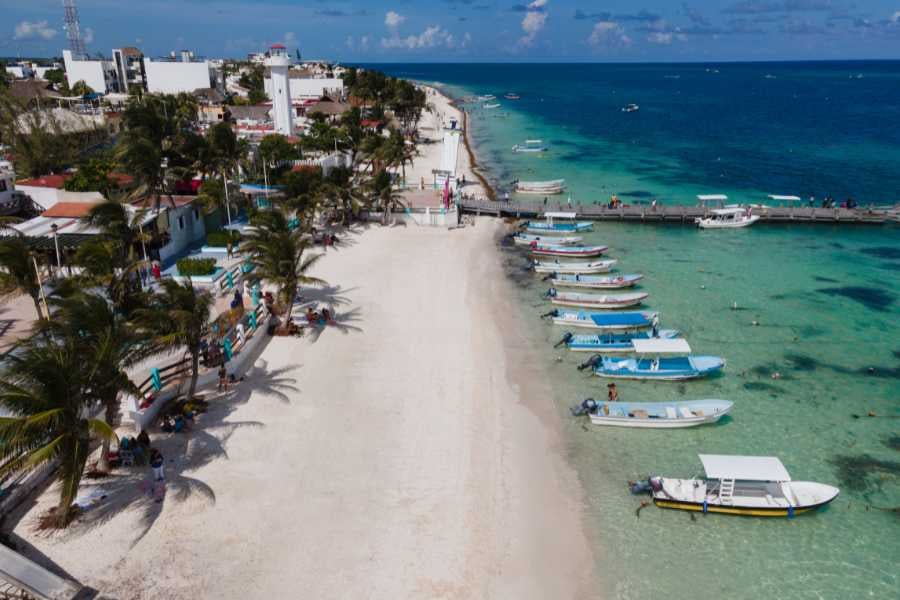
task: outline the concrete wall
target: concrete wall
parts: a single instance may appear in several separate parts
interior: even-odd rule
[[[181,253],[193,244],[205,238],[205,226],[202,212],[199,212],[199,219],[195,214],[193,206],[189,205],[176,208],[168,208],[167,213],[169,224],[169,230],[170,242],[160,250],[160,259],[164,264],[177,255]]]
[[[295,100],[302,99],[319,98],[327,91],[336,89],[343,90],[343,80],[339,79],[292,78],[290,81],[290,88],[291,98]],[[273,96],[273,91],[271,78],[265,78],[264,85],[266,93],[271,99]]]
[[[64,50],[63,55],[67,80],[70,87],[83,80],[88,86],[96,92],[105,94],[115,89],[109,89],[106,71],[110,70],[115,71],[115,66],[111,61],[91,60],[74,60],[70,50]]]
[[[16,190],[21,192],[29,196],[45,210],[62,201],[69,202],[94,202],[103,200],[103,196],[98,192],[71,192],[60,189],[34,186],[16,186]]]
[[[187,62],[153,61],[148,58],[144,58],[144,65],[147,83],[147,90],[152,93],[167,93],[172,94],[182,92],[191,92],[197,89],[212,87],[210,66],[207,61],[197,62]]]

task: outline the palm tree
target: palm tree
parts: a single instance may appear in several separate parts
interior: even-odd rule
[[[151,238],[143,232],[142,224],[147,214],[147,209],[143,208],[130,213],[125,202],[114,199],[108,199],[105,201],[92,207],[85,218],[87,222],[99,228],[103,236],[111,241],[115,241],[120,249],[120,266],[124,267],[140,259],[135,255],[137,242],[146,244]]]
[[[54,297],[52,301],[56,309],[53,320],[41,328],[58,339],[77,339],[82,353],[82,360],[92,366],[92,379],[88,394],[104,407],[106,424],[113,429],[119,416],[122,394],[140,395],[139,389],[128,376],[127,369],[149,355],[148,340],[101,295],[88,293],[78,293],[67,297]],[[99,470],[108,471],[109,438],[103,440]]]
[[[187,398],[193,398],[199,374],[199,362],[201,342],[209,331],[209,323],[214,300],[209,292],[196,290],[189,280],[183,284],[171,279],[161,280],[162,291],[151,298],[149,308],[142,308],[135,311],[135,319],[150,336],[156,350],[186,348],[191,357],[191,380]]]
[[[269,211],[259,214],[254,222],[254,230],[246,234],[242,245],[251,255],[258,276],[278,286],[280,299],[286,307],[285,323],[290,322],[293,305],[300,285],[324,285],[323,280],[307,275],[312,266],[321,258],[322,254],[310,255],[305,254],[311,244],[303,236],[303,228],[289,229],[287,218],[279,211]]]
[[[0,295],[9,295],[21,293],[26,293],[32,298],[38,319],[43,318],[40,300],[41,288],[35,266],[35,258],[23,235],[12,235],[0,238],[0,283]]]
[[[382,225],[387,225],[388,219],[391,212],[395,209],[405,207],[404,198],[401,192],[389,185],[384,187],[377,193],[376,202],[379,207],[383,212],[382,221]]]
[[[92,401],[85,392],[91,381],[95,381],[92,365],[87,362],[79,340],[69,337],[58,340],[35,335],[19,352],[9,353],[5,359],[5,369],[0,380],[0,403],[12,416],[0,418],[0,477],[34,470],[52,461],[59,461],[57,476],[60,486],[60,499],[54,517],[57,526],[64,527],[72,520],[72,508],[89,454],[92,439],[111,439],[116,436],[111,427],[101,420],[85,418]]]

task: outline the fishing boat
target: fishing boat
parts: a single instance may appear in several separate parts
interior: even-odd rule
[[[616,358],[597,356],[594,365],[594,374],[603,377],[612,378],[673,381],[700,378],[720,372],[725,366],[725,360],[720,357],[712,356],[692,355],[690,346],[685,339],[636,339],[632,341],[636,358]]]
[[[568,287],[602,289],[619,289],[633,287],[639,281],[643,279],[643,274],[629,274],[609,276],[555,273],[549,280],[554,287]]]
[[[639,111],[639,106],[636,104],[631,103],[622,108],[622,112],[630,113]]]
[[[545,221],[527,221],[522,227],[531,233],[544,234],[562,234],[591,231],[593,227],[593,223],[589,221],[573,221],[577,217],[577,213],[571,212],[548,212],[544,213]],[[564,222],[556,222],[561,219]]]
[[[730,401],[715,399],[647,403],[639,402],[598,402],[588,398],[579,405],[571,409],[575,416],[588,415],[592,423],[596,425],[636,428],[657,428],[662,429],[685,428],[714,423],[729,413],[734,404]]]
[[[548,149],[542,140],[526,140],[524,144],[517,144],[512,147],[512,151],[518,153],[542,153],[547,151]]]
[[[591,352],[605,354],[611,354],[634,353],[634,347],[632,342],[636,339],[668,339],[677,338],[680,334],[679,330],[667,329],[653,331],[635,331],[619,333],[606,333],[598,335],[584,334],[573,334],[568,331],[554,347],[565,345],[570,351],[583,352]],[[585,364],[584,369],[591,365]]]
[[[595,294],[571,292],[559,292],[554,288],[550,288],[546,295],[554,305],[603,309],[621,309],[639,305],[648,297],[650,293],[639,292],[612,294]]]
[[[566,186],[564,178],[555,180],[541,181],[515,181],[515,188],[516,192],[521,194],[544,195],[554,195],[562,193]]]
[[[491,101],[496,100],[496,96],[491,94],[486,94],[488,95],[484,95],[478,96],[478,99],[482,101]]]
[[[549,236],[523,233],[519,232],[512,236],[514,243],[521,245],[530,245],[533,243],[555,245],[574,245],[579,243],[584,239],[580,236]]]
[[[796,515],[816,510],[832,502],[840,493],[839,488],[821,483],[806,481],[793,481],[779,458],[767,456],[715,455],[700,454],[700,459],[706,476],[683,479],[656,476],[632,486],[632,492],[649,492],[658,507],[701,512],[748,516],[783,517],[791,518]]]
[[[699,217],[695,219],[695,223],[701,228],[708,229],[743,228],[754,224],[760,219],[760,215],[754,215],[749,208],[732,207],[712,210],[710,217]]]
[[[603,273],[608,272],[617,262],[616,258],[615,259],[602,260],[582,262],[560,262],[559,260],[549,261],[533,261],[533,268],[536,273],[549,273],[584,274]]]
[[[603,313],[594,313],[583,311],[571,311],[556,309],[543,316],[551,317],[554,324],[568,326],[609,331],[626,331],[652,327],[654,320],[658,315],[654,312],[645,312],[641,311],[631,312]]]
[[[543,244],[536,242],[531,242],[530,248],[530,252],[535,255],[542,256],[550,256],[583,258],[599,256],[609,248],[606,246],[576,246],[572,247],[560,245]]]
[[[481,106],[485,109],[495,109],[500,107],[501,105],[498,103],[485,103]]]
[[[508,100],[519,100],[520,98],[521,97],[517,94],[513,93],[508,93],[504,95],[504,98]]]

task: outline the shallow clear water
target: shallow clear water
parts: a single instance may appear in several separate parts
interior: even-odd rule
[[[609,244],[622,272],[646,274],[642,290],[650,293],[648,307],[661,311],[662,327],[681,329],[696,353],[724,356],[729,363],[722,377],[687,383],[619,382],[621,400],[656,400],[722,397],[736,402],[731,418],[715,426],[678,431],[640,431],[597,428],[568,416],[568,407],[589,396],[604,397],[604,381],[577,371],[575,366],[588,356],[551,348],[565,330],[537,318],[550,307],[541,297],[548,285],[526,271],[523,251],[504,246],[502,252],[526,313],[535,317],[523,324],[544,355],[559,393],[554,400],[564,418],[571,461],[578,469],[586,495],[586,520],[596,544],[598,568],[611,596],[618,598],[900,598],[900,514],[879,509],[900,507],[900,420],[886,417],[900,415],[900,227],[761,225],[738,231],[700,231],[688,226],[599,223],[584,242]],[[594,78],[580,91],[614,89],[616,102],[599,99],[587,106],[579,89],[551,92],[555,66],[530,66],[527,78],[516,69],[476,68],[436,65],[396,66],[392,72],[447,84],[454,94],[520,92],[524,100],[504,103],[505,118],[479,109],[472,113],[477,152],[497,179],[567,177],[576,201],[605,200],[612,189],[627,197],[683,201],[700,192],[727,192],[736,201],[759,200],[763,193],[831,194],[880,199],[900,190],[900,145],[896,125],[882,119],[885,112],[897,115],[900,66],[890,63],[872,66],[743,65],[727,77],[747,79],[742,87],[755,103],[741,105],[747,114],[731,114],[735,83],[705,87],[701,105],[691,121],[678,110],[698,99],[686,80],[708,76],[703,66],[591,66],[587,72]],[[688,477],[700,472],[698,453],[779,455],[794,478],[836,484],[842,495],[827,509],[791,520],[694,515],[647,506],[636,515],[641,497],[629,496],[625,482],[653,473]],[[617,104],[641,103],[640,119],[653,119],[655,111],[668,116],[660,127],[644,124],[629,136],[620,124],[604,128],[582,120],[625,119]],[[555,150],[545,159],[509,153],[511,145],[535,136],[550,141]],[[809,116],[799,108],[782,110],[798,94],[839,99]],[[868,86],[868,99],[847,91],[857,84]],[[856,130],[845,121],[855,114],[868,125]],[[664,74],[684,69],[680,80],[664,79]],[[536,98],[553,99],[551,115]],[[863,80],[846,78],[849,71],[867,73]],[[793,140],[793,152],[783,152],[786,140]],[[681,83],[680,95],[665,87]],[[737,146],[718,143],[733,137]]]

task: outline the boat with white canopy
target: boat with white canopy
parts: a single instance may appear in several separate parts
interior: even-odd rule
[[[522,233],[513,234],[513,240],[515,244],[522,245],[530,245],[533,243],[555,245],[575,245],[580,243],[584,239],[580,236],[551,236]]]
[[[554,305],[603,309],[612,310],[631,307],[639,305],[648,297],[650,293],[640,292],[609,294],[597,294],[570,292],[559,292],[554,288],[550,288],[546,295]]]
[[[515,188],[516,192],[521,194],[550,195],[560,194],[566,188],[564,179],[555,179],[557,180],[539,181],[515,181]]]
[[[652,428],[663,429],[686,428],[717,422],[731,410],[733,403],[725,400],[712,399],[664,402],[598,402],[588,398],[578,406],[571,409],[574,415],[587,414],[593,424],[597,425],[636,428]]]
[[[579,262],[560,262],[559,260],[545,261],[534,260],[532,267],[536,273],[590,274],[604,273],[609,271],[617,263],[617,259],[600,260]]]
[[[631,312],[595,313],[584,311],[572,311],[556,309],[544,315],[552,318],[553,323],[559,325],[608,331],[632,331],[651,327],[658,317],[656,312],[647,312],[641,311]]]
[[[733,208],[725,208],[712,210],[710,216],[706,217],[699,217],[695,219],[695,223],[701,228],[706,229],[717,229],[740,228],[747,227],[754,224],[760,219],[760,215],[754,215],[751,208],[745,208],[735,207]]]
[[[600,255],[608,250],[608,246],[568,246],[535,242],[530,242],[530,252],[535,255],[540,256],[568,257],[579,258],[586,258],[595,257]]]
[[[524,144],[517,144],[512,147],[512,151],[516,153],[542,153],[547,151],[548,147],[544,144],[543,140],[537,139],[526,140]]]
[[[643,274],[628,274],[609,276],[554,273],[550,280],[553,286],[560,287],[567,287],[601,289],[619,289],[633,287],[639,281],[643,279]]]
[[[664,339],[677,338],[680,334],[679,330],[667,329],[657,329],[653,331],[633,331],[618,333],[609,332],[597,335],[585,334],[574,334],[568,331],[555,346],[565,345],[570,351],[583,352],[591,352],[603,354],[628,354],[634,352],[633,340],[638,339],[646,339],[657,338]]]
[[[672,381],[692,379],[708,376],[721,371],[726,365],[724,358],[713,356],[693,355],[688,342],[683,339],[664,339],[653,338],[633,340],[635,358],[618,358],[599,356],[591,361],[595,375],[608,378]]]
[[[649,491],[658,507],[701,512],[749,516],[784,517],[791,518],[796,515],[816,510],[828,504],[838,497],[840,490],[836,487],[826,484],[807,481],[794,481],[779,458],[770,456],[753,456],[700,454],[699,458],[706,476],[687,479],[663,477],[652,477],[635,491]]]
[[[578,214],[574,212],[544,212],[545,221],[528,221],[522,225],[529,233],[544,234],[555,234],[560,235],[564,234],[591,231],[593,228],[593,223],[589,221],[574,221]]]

